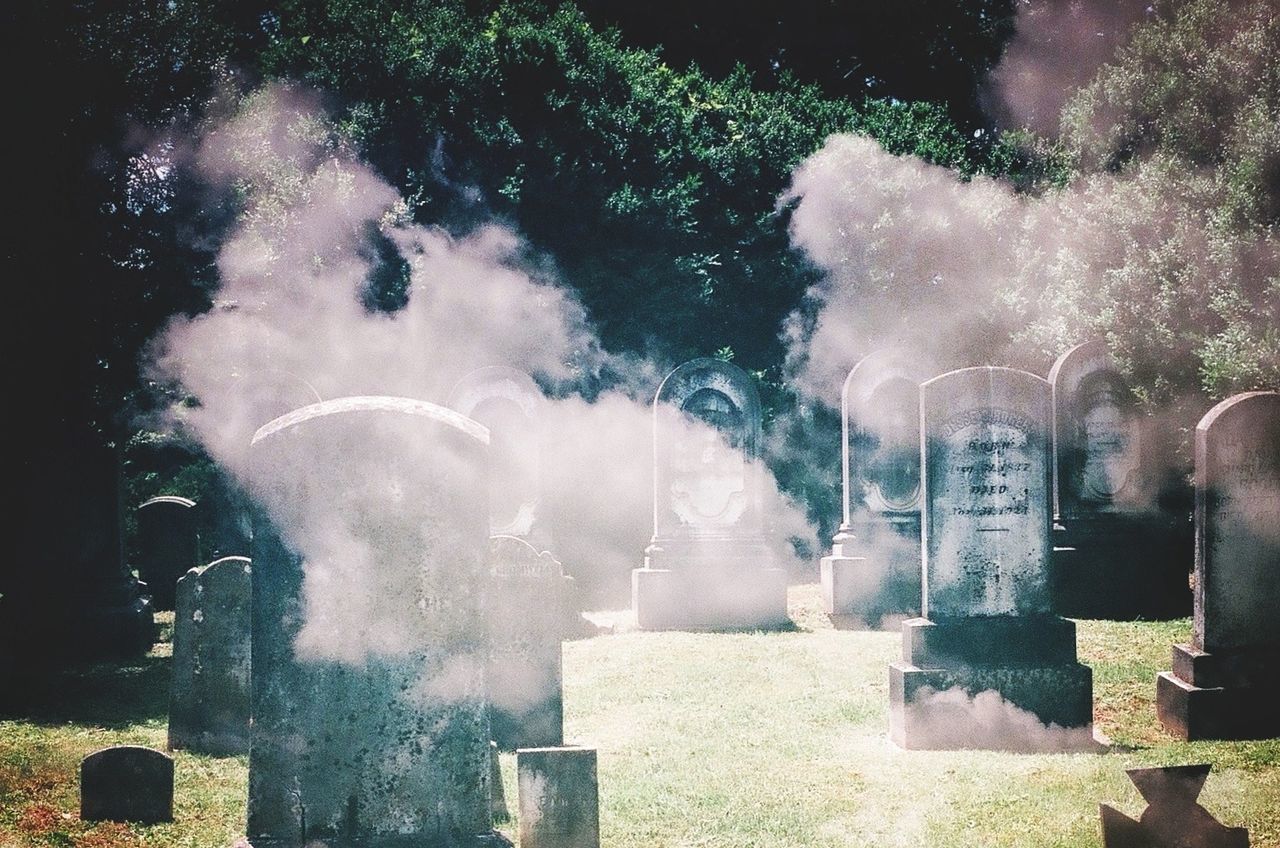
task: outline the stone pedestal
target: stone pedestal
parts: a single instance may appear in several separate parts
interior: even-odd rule
[[[1055,616],[995,616],[934,622],[920,617],[903,623],[904,661],[890,664],[890,734],[893,741],[904,748],[937,749],[969,747],[964,740],[979,736],[982,717],[973,712],[971,726],[951,719],[942,727],[930,713],[928,702],[933,695],[958,687],[972,697],[986,691],[995,691],[1009,704],[1032,713],[1041,724],[1069,728],[1086,728],[1091,725],[1092,669],[1076,662],[1075,623]]]
[[[825,613],[839,626],[879,628],[885,616],[916,616],[920,614],[921,572],[918,519],[889,520],[877,533],[867,526],[857,535],[845,528],[835,537],[832,554],[820,560],[820,583]]]
[[[596,750],[591,748],[573,747],[520,749],[517,754],[520,836],[521,848],[599,848],[599,813]]]
[[[1241,650],[1207,653],[1188,644],[1173,645],[1172,671],[1158,673],[1157,682],[1157,716],[1169,733],[1188,740],[1270,738],[1280,736],[1280,671],[1273,652]]]
[[[768,566],[772,559],[763,544],[757,547],[703,542],[693,550],[677,548],[676,555],[652,545],[648,548],[645,566],[632,571],[632,606],[636,613],[638,627],[648,630],[718,630],[776,628],[787,624],[787,574],[785,570]],[[725,551],[725,558],[718,561],[706,552],[719,549]]]

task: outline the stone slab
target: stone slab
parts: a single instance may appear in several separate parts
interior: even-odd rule
[[[945,668],[1047,666],[1071,665],[1077,661],[1075,622],[1055,616],[1021,617],[974,617],[939,621],[917,618],[903,622],[903,658],[908,664],[925,668]]]
[[[108,821],[153,824],[173,821],[174,765],[172,758],[159,751],[139,746],[113,746],[90,754],[81,762],[80,775],[81,802],[80,815],[83,821]]]
[[[520,839],[521,848],[600,848],[597,755],[595,749],[571,746],[517,750]]]
[[[647,630],[712,630],[767,629],[787,626],[790,622],[787,613],[787,573],[782,569],[731,569],[724,571],[701,569],[678,570],[641,568],[632,571],[632,605],[640,628]]]

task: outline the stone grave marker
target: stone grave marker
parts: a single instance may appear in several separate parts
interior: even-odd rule
[[[599,812],[596,749],[569,746],[567,747],[519,749],[517,757],[520,845],[524,848],[599,848]]]
[[[547,552],[540,553],[523,540],[512,536],[493,536],[489,546],[489,593],[486,606],[490,629],[491,653],[486,675],[491,706],[490,720],[493,738],[502,750],[560,745],[563,740],[562,667],[562,641],[570,614],[569,578],[564,575],[560,564]]]
[[[703,358],[685,363],[666,376],[654,400],[654,535],[645,553],[645,566],[632,572],[632,599],[639,626],[645,629],[723,629],[778,626],[786,623],[786,572],[776,567],[764,534],[759,460],[761,421],[759,398],[749,375],[728,362]]]
[[[152,824],[173,821],[174,765],[172,758],[159,751],[140,746],[112,746],[95,752],[82,760],[80,771],[81,805],[80,816],[84,821],[108,821]]]
[[[1160,673],[1157,680],[1157,713],[1167,731],[1185,739],[1266,738],[1280,736],[1280,429],[1280,392],[1248,392],[1228,398],[1209,411],[1197,425],[1195,436],[1196,471],[1194,607],[1192,642],[1173,646],[1173,671]]]
[[[250,560],[243,556],[224,557],[202,568],[191,570],[177,582],[168,735],[168,747],[218,755],[246,753],[249,749],[250,680]]]
[[[136,514],[138,534],[137,566],[140,580],[146,584],[150,592],[155,610],[174,610],[176,584],[179,578],[199,563],[199,547],[198,522],[195,502],[187,498],[175,496],[160,496],[149,499],[138,507]]]
[[[1160,446],[1167,442],[1139,412],[1102,341],[1080,344],[1060,356],[1050,372],[1054,411],[1054,606],[1060,614],[1092,618],[1167,617],[1188,614],[1192,602],[1185,577],[1191,566],[1185,516],[1177,511],[1168,512],[1157,506],[1164,474],[1160,470],[1174,465],[1162,455]]]
[[[867,355],[851,370],[842,387],[842,522],[833,542],[832,554],[820,561],[820,579],[826,613],[836,621],[878,627],[883,615],[919,615],[921,590],[919,384],[930,375],[928,363],[921,355],[887,348]]]
[[[981,738],[978,728],[953,719],[940,728],[931,708],[938,694],[959,688],[971,698],[993,690],[1007,703],[1033,714],[1040,723],[1087,730],[1091,725],[1091,670],[1076,662],[1075,623],[1052,614],[1049,588],[1050,510],[1049,384],[1037,376],[1007,368],[978,367],[950,372],[921,385],[923,492],[923,616],[903,623],[904,660],[890,665],[890,731],[895,743],[910,748],[967,747],[966,738]]]
[[[250,456],[260,519],[255,525],[252,576],[252,713],[247,838],[258,848],[294,846],[314,840],[380,848],[413,844],[476,846],[492,843],[490,737],[484,679],[487,645],[482,606],[488,527],[485,468],[487,433],[480,425],[442,407],[402,398],[354,397],[328,401],[294,411],[261,427],[254,438]]]

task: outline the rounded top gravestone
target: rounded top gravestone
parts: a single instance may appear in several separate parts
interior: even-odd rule
[[[760,401],[752,379],[738,367],[722,360],[700,358],[685,363],[666,376],[654,399],[655,512],[655,538],[679,536],[729,537],[759,534],[761,485],[755,463],[759,456],[761,427]]]
[[[1239,394],[1220,402],[1202,418],[1195,431],[1196,546],[1193,637],[1197,647],[1208,652],[1241,648],[1280,647],[1280,392],[1255,392]]]
[[[927,618],[1048,614],[1051,608],[1048,588],[1050,447],[1049,442],[1050,388],[1043,378],[1009,368],[979,367],[951,371],[921,385],[921,415],[924,505],[922,514],[924,562],[923,613]]]
[[[137,566],[140,580],[147,584],[156,609],[171,611],[174,607],[174,594],[178,579],[191,568],[199,565],[199,540],[196,505],[193,500],[176,496],[157,496],[146,501],[137,508],[136,515],[138,532],[137,549]]]
[[[490,434],[490,534],[527,538],[535,534],[541,501],[541,448],[540,415],[544,400],[543,393],[527,372],[504,366],[490,366],[467,373],[451,390],[448,401],[450,408],[485,426]],[[544,533],[539,533],[538,543],[544,545],[549,542]]]

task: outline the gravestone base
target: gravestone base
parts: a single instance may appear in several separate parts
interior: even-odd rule
[[[868,557],[847,556],[840,550],[842,546],[837,544],[831,555],[820,560],[820,582],[824,611],[838,627],[882,628],[886,616],[919,616],[920,580],[918,562],[913,572],[898,567],[893,561],[887,563]]]
[[[753,566],[710,568],[698,566],[683,568],[640,568],[632,571],[632,605],[639,628],[646,630],[726,630],[782,627],[789,623],[787,612],[787,574],[784,569]]]
[[[1226,740],[1280,737],[1280,671],[1274,658],[1280,653],[1275,650],[1230,651],[1207,653],[1189,645],[1173,645],[1173,671],[1159,673],[1157,680],[1157,716],[1167,732],[1184,740],[1222,739]]]
[[[1192,566],[1193,541],[1189,529],[1169,524],[1114,517],[1073,521],[1054,532],[1051,560],[1054,609],[1061,615],[1077,618],[1121,620],[1174,618],[1190,615],[1193,603],[1187,576]]]
[[[994,691],[1007,703],[1032,714],[1040,724],[1088,732],[1092,722],[1092,669],[1076,662],[1074,622],[1054,616],[992,616],[934,622],[920,617],[903,623],[904,661],[890,664],[890,739],[906,749],[944,749],[973,747],[964,740],[979,739],[991,733],[984,724],[992,719],[976,708],[957,713],[953,705],[935,706],[936,695],[959,688],[971,699],[983,692]],[[1010,747],[1025,749],[1028,740],[1009,740]]]
[[[368,834],[354,838],[348,838],[340,835],[326,838],[313,837],[304,845],[331,845],[343,848],[510,848],[514,843],[499,831],[495,830],[472,836],[421,835],[388,834],[380,835]],[[296,838],[259,837],[252,838],[252,848],[298,848],[302,843]]]

